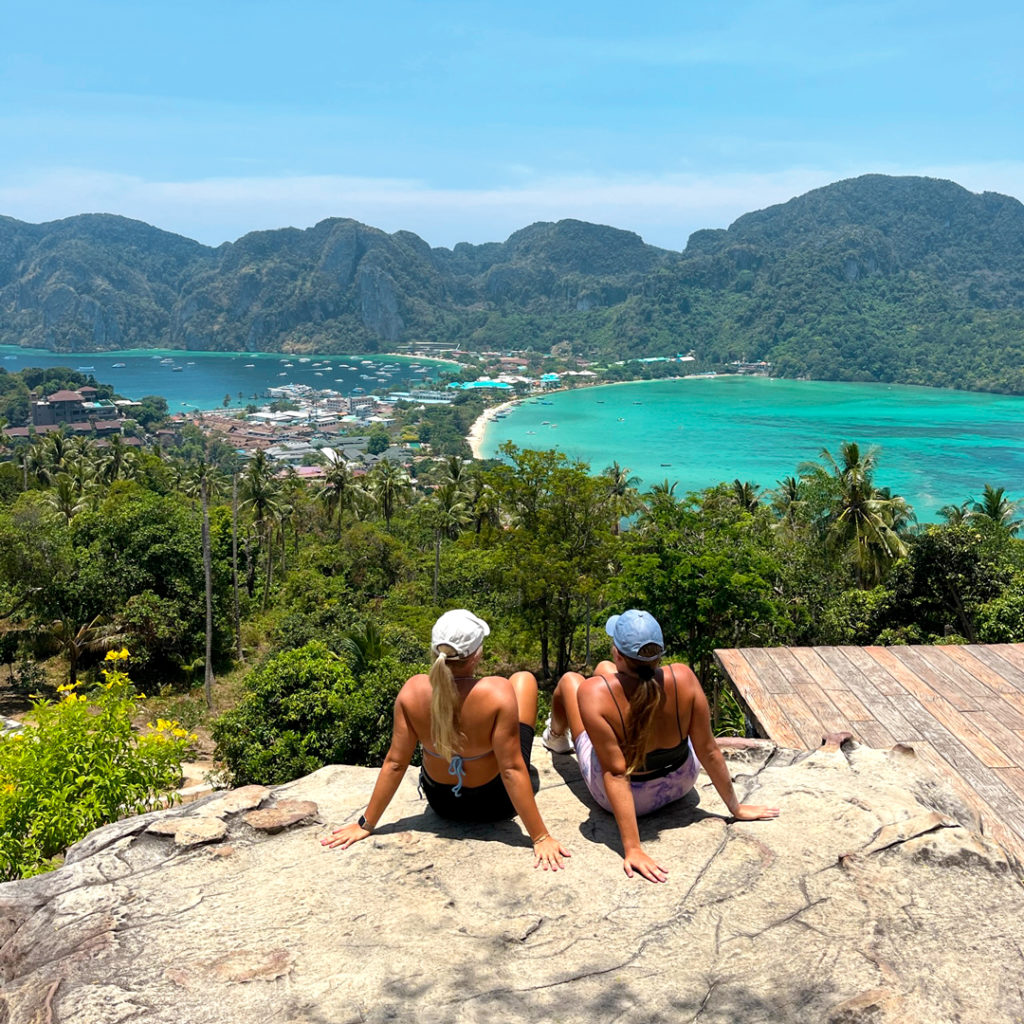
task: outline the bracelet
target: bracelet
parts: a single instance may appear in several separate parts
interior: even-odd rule
[[[544,833],[535,839],[531,839],[531,841],[534,846],[538,844],[544,840],[550,838],[550,833]]]

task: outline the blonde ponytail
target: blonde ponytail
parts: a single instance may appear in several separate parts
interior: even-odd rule
[[[447,658],[458,654],[455,648],[447,644],[440,644],[435,648],[436,658],[429,671],[432,693],[430,705],[431,733],[436,753],[449,762],[462,739],[459,723],[459,698],[452,672],[448,665]]]
[[[630,775],[642,767],[654,728],[656,713],[665,700],[665,690],[657,680],[655,674],[657,663],[642,662],[623,656],[628,666],[629,674],[638,678],[638,684],[629,700],[630,719],[626,725],[623,752],[627,767],[626,774]]]

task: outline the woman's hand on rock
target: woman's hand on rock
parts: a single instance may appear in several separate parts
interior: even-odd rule
[[[339,847],[344,850],[355,843],[372,835],[371,831],[355,823],[350,823],[333,831],[331,836],[321,840],[321,845],[330,848]]]
[[[558,841],[550,836],[546,836],[534,844],[533,849],[535,860],[534,867],[540,866],[545,870],[558,870],[565,867],[562,858],[571,856],[570,852]]]

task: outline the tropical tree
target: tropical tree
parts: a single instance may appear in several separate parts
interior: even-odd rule
[[[389,529],[396,510],[409,499],[412,488],[408,474],[404,467],[385,458],[376,464],[368,475],[368,490],[385,521],[386,525]]]
[[[1024,520],[1014,518],[1020,508],[1020,502],[1011,501],[1005,497],[1005,489],[1001,487],[994,488],[986,482],[981,500],[972,504],[969,518],[988,520],[1013,537],[1019,532]]]
[[[759,493],[760,489],[758,484],[747,481],[741,481],[737,478],[732,483],[732,498],[739,507],[745,511],[752,512],[760,503]]]
[[[340,537],[346,512],[353,511],[359,507],[360,501],[365,495],[357,480],[342,457],[336,457],[331,460],[322,484],[317,493],[317,499],[323,504],[327,514],[328,523],[336,517]]]
[[[434,542],[433,602],[437,604],[440,569],[440,558],[441,542],[443,538],[455,539],[462,527],[469,523],[472,518],[466,495],[456,482],[449,480],[435,490],[428,503],[429,519],[433,528]]]
[[[630,470],[619,465],[616,460],[604,470],[601,476],[608,481],[609,493],[609,501],[616,517],[613,524],[613,534],[618,535],[620,528],[620,522],[623,517],[628,516],[636,511],[639,505],[639,495],[635,485],[639,482],[639,478],[630,476]]]
[[[873,476],[877,463],[877,452],[873,449],[863,453],[855,442],[842,442],[838,461],[826,448],[821,451],[822,463],[805,463],[799,468],[803,478],[831,484],[833,498],[822,525],[828,550],[848,560],[853,569],[857,585],[864,587],[876,585],[896,559],[907,555],[907,544],[902,534],[913,519],[912,512],[904,499],[874,486]]]

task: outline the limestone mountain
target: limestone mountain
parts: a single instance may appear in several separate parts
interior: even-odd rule
[[[140,346],[218,350],[368,352],[408,341],[440,341],[471,348],[549,348],[565,341],[578,353],[612,359],[694,350],[709,367],[738,359],[767,359],[783,375],[943,385],[1024,392],[1024,205],[1009,196],[971,193],[950,181],[869,175],[821,188],[777,206],[744,215],[726,230],[698,230],[681,253],[650,246],[628,231],[571,220],[530,225],[501,242],[436,249],[406,230],[389,234],[348,219],[328,219],[310,228],[254,232],[214,248],[120,217],[93,214],[36,226],[0,217],[0,342],[75,352]]]

